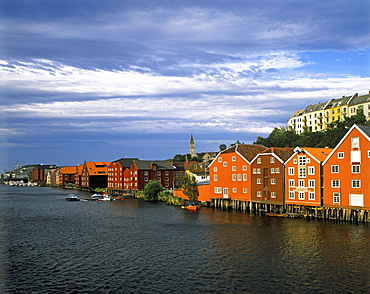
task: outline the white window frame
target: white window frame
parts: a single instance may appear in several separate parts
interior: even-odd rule
[[[236,161],[236,156],[232,156],[232,161]]]
[[[259,156],[257,159],[257,164],[261,164],[262,162],[261,158]]]
[[[289,194],[289,199],[295,199],[295,192],[294,191],[290,191]]]
[[[276,192],[271,192],[271,198],[276,198]]]
[[[354,179],[352,180],[351,181],[351,187],[354,188],[361,188],[361,180],[359,179]]]
[[[298,177],[301,178],[306,178],[306,167],[299,167],[298,170]]]
[[[288,175],[294,175],[294,167],[289,167],[288,170]]]
[[[295,185],[295,180],[293,179],[289,179],[289,187],[294,187]]]
[[[352,174],[359,174],[360,172],[360,165],[352,165],[351,170],[352,170]]]
[[[344,152],[338,152],[337,154],[337,158],[340,159],[344,159]]]
[[[271,182],[270,180],[271,184],[272,185],[276,185],[276,179],[275,178],[271,178]]]
[[[332,180],[331,183],[331,187],[334,188],[339,188],[340,186],[340,180]]]
[[[237,169],[237,167],[236,166],[232,166],[232,171],[236,171]]]
[[[333,204],[340,204],[340,193],[336,192],[334,192],[333,195]]]
[[[236,174],[232,174],[232,181],[236,181],[237,179],[237,175]]]
[[[300,200],[304,200],[305,198],[305,192],[301,191],[299,191],[299,194],[298,199]]]
[[[261,178],[257,178],[256,180],[256,184],[261,184],[262,183]]]
[[[304,182],[306,181],[302,180],[298,180],[298,187],[305,187],[305,183]]]
[[[311,192],[313,191],[309,192],[309,200],[315,200],[315,192]]]
[[[339,173],[339,165],[331,165],[331,173]]]
[[[313,166],[309,166],[308,169],[308,175],[315,175],[315,167]]]
[[[275,163],[275,158],[274,157],[270,157],[270,163]]]
[[[247,165],[243,165],[242,168],[243,171],[246,171],[247,169]]]
[[[262,197],[262,192],[261,191],[257,191],[257,197]]]
[[[308,187],[313,188],[315,187],[315,180],[309,180],[308,183]]]

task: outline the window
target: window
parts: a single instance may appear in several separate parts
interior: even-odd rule
[[[225,162],[227,161],[223,162],[223,167],[227,167],[227,162]]]
[[[288,172],[289,175],[294,175],[294,167],[289,167]]]
[[[335,204],[339,204],[340,202],[340,193],[333,193],[333,203]]]
[[[360,165],[352,165],[352,173],[360,173]]]
[[[213,170],[215,171],[213,172],[215,172],[219,171],[218,170],[217,166],[216,168],[215,166]]]
[[[219,157],[218,160],[218,162],[222,162],[222,157]]]
[[[290,179],[289,182],[289,187],[294,187],[295,185],[294,181],[295,182],[293,179]]]
[[[236,174],[232,174],[232,181],[236,181]]]
[[[359,149],[359,137],[352,137],[351,140],[352,145],[352,149]]]
[[[344,152],[338,152],[337,155],[338,159],[343,159],[344,157]]]
[[[295,192],[289,192],[289,199],[294,199],[295,197]]]
[[[144,176],[148,176],[148,172],[146,170],[144,173]]]
[[[301,166],[305,166],[306,164],[306,157],[304,156],[298,156],[298,165]]]
[[[276,184],[276,179],[274,178],[271,179],[271,184],[274,185]]]
[[[261,174],[261,169],[259,168],[257,168],[257,174]]]
[[[275,158],[274,157],[270,157],[270,163],[275,163]]]
[[[243,181],[247,181],[247,174],[243,174]]]
[[[261,191],[257,191],[257,197],[262,197],[262,192]]]
[[[315,193],[313,192],[309,192],[309,200],[315,200]]]
[[[236,171],[237,167],[236,169],[236,166],[232,166],[232,171]]]
[[[247,193],[247,188],[243,188],[243,193]]]
[[[221,187],[215,187],[214,189],[214,193],[222,193],[222,191]]]
[[[236,161],[236,156],[232,156],[232,161]]]
[[[258,158],[257,159],[257,164],[261,164],[262,162],[260,157]]]
[[[257,169],[255,167],[253,170],[253,174],[257,174]]]
[[[275,168],[275,173],[280,173],[280,168]]]
[[[271,173],[275,173],[275,168],[271,168]]]
[[[240,174],[238,174],[238,181],[241,181],[242,179],[242,175]]]
[[[214,176],[214,181],[218,181],[218,175],[216,173]]]
[[[256,182],[257,184],[261,184],[261,178],[257,178]]]
[[[293,162],[293,164],[297,164],[297,159],[294,159]]]
[[[237,193],[237,188],[235,187],[233,187],[232,191],[234,192],[232,193]]]
[[[359,180],[352,180],[352,188],[360,188],[361,186],[361,181]]]
[[[197,164],[194,164],[194,170],[197,170]]]
[[[332,188],[340,187],[340,180],[332,180]]]
[[[310,175],[314,175],[315,173],[315,167],[314,166],[310,166],[309,168],[308,166],[308,174]]]
[[[165,181],[169,181],[169,178],[167,177],[166,176]]]
[[[304,167],[300,167],[299,170],[299,177],[301,178],[305,178],[306,176],[306,168]]]
[[[331,168],[331,173],[339,173],[339,165],[332,165]]]
[[[300,200],[304,200],[305,198],[305,192],[299,192],[299,198]]]
[[[368,158],[370,158],[370,151],[368,151]]]
[[[310,163],[310,158],[306,158],[306,163]]]
[[[276,198],[276,192],[271,192],[271,198]]]
[[[299,187],[304,187],[304,180],[298,180],[298,183]]]

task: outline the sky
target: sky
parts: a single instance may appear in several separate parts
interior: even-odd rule
[[[161,0],[52,0],[0,0],[0,173],[16,164],[37,164],[76,165],[88,161],[112,161],[125,157],[134,157],[146,160],[162,160],[188,153],[190,136],[194,136],[196,152],[217,152],[220,144],[229,145],[238,141],[247,144],[253,143],[258,136],[267,137],[275,127],[286,126],[288,118],[297,110],[313,104],[354,94],[364,95],[370,92],[370,1],[247,0]]]

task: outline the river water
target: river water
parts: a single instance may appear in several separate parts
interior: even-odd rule
[[[0,293],[7,293],[370,293],[370,226],[362,224],[358,225],[298,219],[287,219],[253,216],[247,213],[216,210],[211,208],[203,208],[198,212],[192,212],[162,203],[148,203],[138,199],[127,199],[123,201],[111,201],[68,202],[64,199],[70,191],[56,188],[23,187],[0,186]],[[88,196],[85,192],[71,191],[80,197]]]

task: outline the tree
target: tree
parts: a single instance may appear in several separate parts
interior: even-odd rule
[[[227,148],[226,144],[220,144],[219,147],[219,151],[223,151],[227,149]]]
[[[197,202],[199,194],[197,183],[197,181],[195,177],[193,175],[187,174],[185,178],[183,180],[182,193],[183,191],[184,195],[188,197],[190,202],[195,203]]]
[[[177,162],[185,162],[186,160],[186,155],[176,154],[174,158],[174,161]]]
[[[158,194],[163,190],[163,186],[158,182],[153,180],[150,180],[144,189],[144,199],[147,201],[158,201]]]

